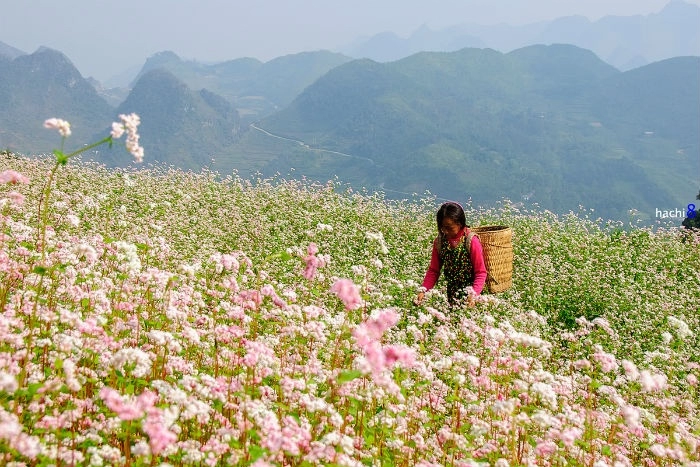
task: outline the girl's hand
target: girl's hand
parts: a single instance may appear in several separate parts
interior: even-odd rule
[[[468,307],[474,307],[475,305],[475,294],[470,293],[467,297],[467,301],[466,302]]]
[[[418,306],[421,305],[424,299],[425,293],[423,292],[419,292],[416,297],[413,301],[414,305]]]

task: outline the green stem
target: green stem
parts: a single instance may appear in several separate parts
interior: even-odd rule
[[[65,154],[66,161],[71,158],[84,152],[106,143],[111,143],[113,137],[110,135],[95,143],[85,146],[82,148],[66,155]]]
[[[51,171],[39,201],[39,209],[38,216],[41,226],[40,246],[42,255],[42,264],[45,258],[45,246],[46,230],[48,222],[48,214],[49,198],[51,191],[51,187],[56,173],[59,167],[66,164],[70,158],[80,154],[103,144],[112,142],[112,136],[110,135],[97,142],[93,143],[73,152],[65,155],[62,151],[64,138],[61,145],[61,150],[53,151],[57,159],[55,164]]]
[[[41,223],[40,229],[39,248],[41,249],[42,257],[42,264],[44,263],[45,255],[45,245],[46,229],[48,221],[48,210],[49,198],[51,187],[55,175],[61,163],[57,161],[50,173],[39,202],[39,211],[38,216]]]

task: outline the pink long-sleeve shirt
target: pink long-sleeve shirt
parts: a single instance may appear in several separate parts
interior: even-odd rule
[[[471,241],[470,250],[470,259],[474,269],[473,273],[474,282],[472,286],[477,295],[481,294],[485,284],[487,275],[487,271],[485,266],[482,246],[477,236],[474,236]],[[442,262],[438,254],[437,242],[433,242],[431,260],[422,285],[427,290],[433,289],[439,278],[442,266]],[[460,233],[453,239],[449,239],[449,243],[451,247],[457,246],[470,231],[468,227],[464,227]]]

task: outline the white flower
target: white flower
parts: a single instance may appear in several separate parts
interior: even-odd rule
[[[72,214],[68,214],[67,216],[66,214],[66,219],[71,226],[75,227],[79,226],[80,222],[80,220],[76,215]]]
[[[478,357],[471,355],[470,355],[465,358],[465,363],[469,366],[475,368],[479,367],[480,365],[480,361]]]
[[[515,407],[515,403],[513,399],[497,401],[492,405],[491,409],[494,414],[506,416],[511,414]]]
[[[196,419],[200,424],[205,425],[209,422],[211,409],[209,405],[199,400],[192,398],[190,398],[185,405],[181,416],[183,420]]]
[[[663,390],[666,386],[667,382],[667,376],[663,374],[652,374],[647,370],[643,370],[640,374],[640,382],[642,386],[643,391],[648,392],[652,392],[659,391]]]
[[[668,321],[672,328],[674,328],[679,338],[684,339],[688,337],[692,336],[692,332],[688,325],[683,321],[673,316],[668,316]]]
[[[555,424],[556,419],[550,414],[543,410],[538,410],[530,417],[533,422],[538,426],[543,429],[549,428]]]
[[[133,244],[127,242],[121,241],[116,241],[115,245],[118,251],[117,257],[121,260],[125,262],[126,268],[128,270],[135,273],[141,271],[141,263],[137,253],[137,247]]]
[[[155,344],[159,346],[167,347],[170,352],[179,353],[182,349],[181,344],[175,339],[171,333],[165,331],[157,330],[152,330],[147,333],[148,338]]]
[[[366,232],[366,238],[371,241],[375,241],[379,243],[381,253],[384,254],[388,254],[389,251],[387,246],[386,245],[383,235],[381,232],[377,233],[370,232]]]
[[[134,113],[128,115],[122,114],[118,115],[122,122],[113,122],[112,126],[111,137],[114,139],[119,139],[125,132],[127,133],[126,148],[134,157],[137,162],[142,162],[144,154],[144,150],[139,144],[139,136],[137,130],[137,128],[140,123],[140,119],[138,115]]]
[[[545,403],[551,408],[554,409],[557,407],[557,398],[556,394],[554,390],[549,384],[539,381],[532,384],[531,388],[531,392],[536,395]]]
[[[121,138],[125,131],[124,125],[121,123],[117,122],[113,122],[112,125],[112,129],[111,134],[112,138],[117,139]]]
[[[639,425],[640,417],[640,411],[635,407],[630,405],[626,405],[622,407],[621,412],[627,426],[631,428],[631,429],[635,429],[641,425]]]
[[[491,339],[497,342],[502,343],[505,339],[505,334],[500,329],[491,327],[486,331],[486,335]]]
[[[79,258],[84,257],[87,262],[92,263],[96,261],[98,257],[96,250],[90,245],[86,243],[80,243],[74,247],[74,254]]]
[[[7,373],[3,371],[0,371],[0,390],[9,393],[14,393],[18,388],[18,384],[16,378],[11,374]]]
[[[132,371],[132,375],[140,378],[146,376],[150,373],[152,364],[151,356],[145,352],[137,348],[124,348],[116,352],[111,359],[109,364],[113,369],[123,371],[125,366],[129,364],[134,364],[134,367]]]
[[[50,129],[57,129],[62,137],[66,137],[71,135],[70,123],[64,120],[56,118],[49,118],[44,123],[44,127]]]

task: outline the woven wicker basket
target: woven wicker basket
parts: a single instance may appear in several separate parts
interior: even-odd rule
[[[506,290],[512,286],[513,260],[512,231],[511,227],[501,226],[481,226],[471,228],[471,230],[478,235],[484,251],[484,259],[487,270],[487,276],[486,285],[490,293],[498,293]]]

